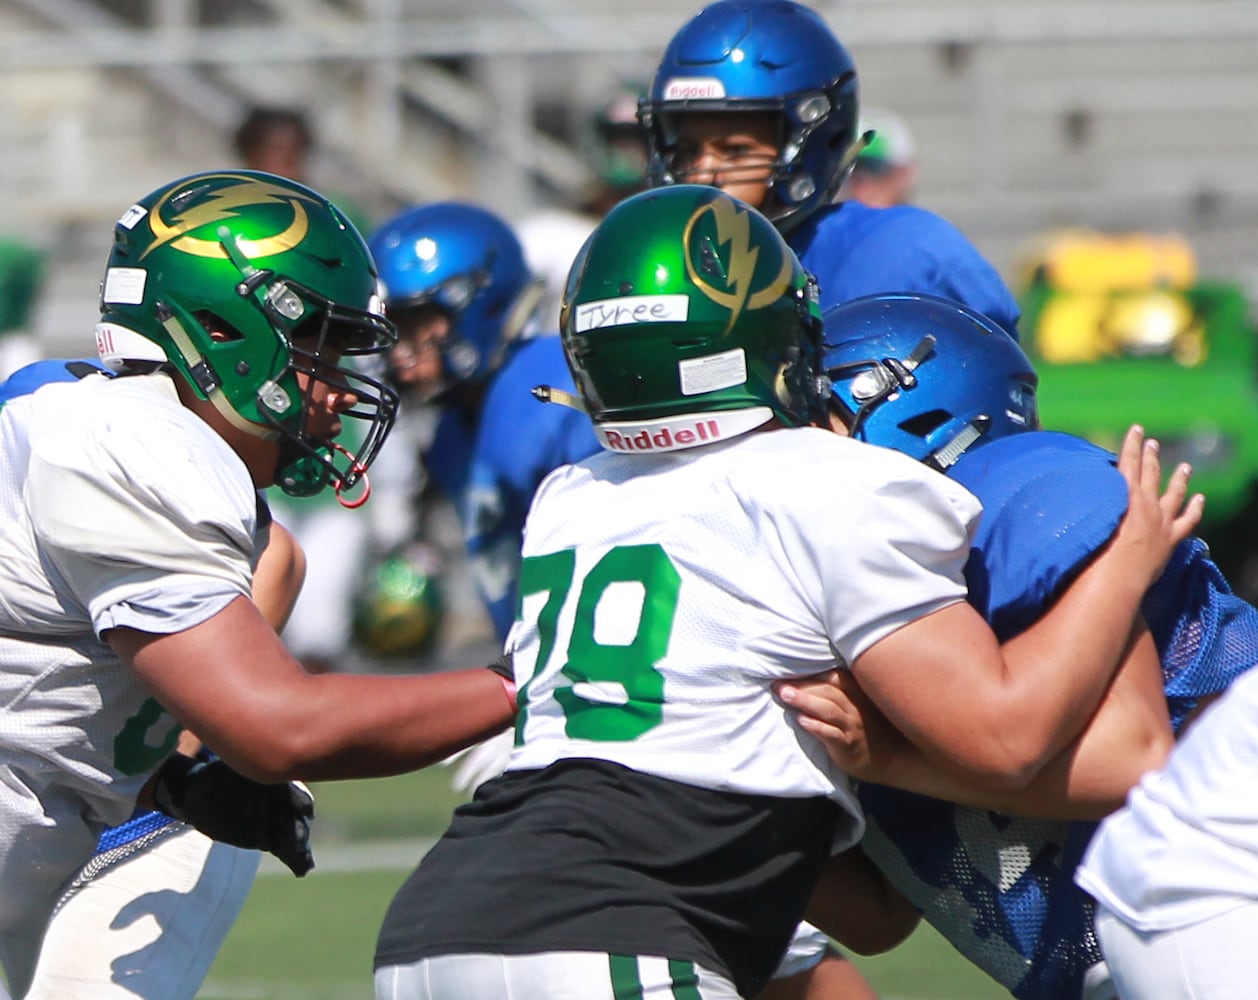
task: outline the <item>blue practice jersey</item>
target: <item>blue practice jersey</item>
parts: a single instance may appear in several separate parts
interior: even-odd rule
[[[575,395],[576,391],[558,336],[545,336],[525,341],[510,354],[492,382],[484,405],[471,459],[464,510],[468,550],[476,577],[499,638],[504,638],[515,616],[515,597],[524,522],[534,493],[542,480],[553,469],[585,458],[601,450],[588,417],[582,412],[560,404],[539,402],[532,394],[533,387],[545,384]]]
[[[424,452],[424,464],[429,475],[458,511],[477,584],[499,638],[505,638],[515,615],[515,588],[524,523],[533,494],[545,475],[557,467],[583,459],[601,450],[587,415],[562,404],[542,404],[531,392],[536,385],[547,385],[577,394],[558,335],[545,335],[522,341],[511,349],[490,382],[478,414],[459,406],[445,406],[430,445]]]
[[[789,242],[804,266],[819,281],[822,310],[864,295],[893,292],[927,293],[959,301],[989,317],[1018,338],[1019,307],[997,271],[955,226],[933,213],[917,206],[898,206],[881,209],[850,200],[820,209],[790,235]]]
[[[1097,824],[1017,818],[874,785],[863,785],[859,797],[869,819],[864,848],[952,945],[1022,1000],[1069,1000],[1080,997],[1085,970],[1101,960],[1092,925],[1093,902],[1071,879]],[[984,509],[966,572],[971,600],[1003,641],[1034,622],[1112,535],[1126,510],[1127,490],[1113,455],[1079,439],[1051,432],[1031,432],[993,441],[962,457],[949,474],[981,499]],[[1176,732],[1200,697],[1220,691],[1258,660],[1258,611],[1232,593],[1201,541],[1193,539],[1182,543],[1144,600],[1143,611],[1162,661],[1169,713]]]

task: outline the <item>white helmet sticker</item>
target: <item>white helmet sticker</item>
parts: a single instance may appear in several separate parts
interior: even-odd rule
[[[748,376],[745,352],[741,347],[718,354],[680,361],[678,365],[681,391],[686,396],[696,395],[745,384]]]
[[[687,77],[669,79],[663,90],[663,101],[697,100],[721,98],[727,96],[721,79],[713,77]]]
[[[106,274],[102,294],[102,301],[107,304],[137,305],[143,302],[148,271],[142,268],[109,267]]]
[[[118,221],[117,225],[128,230],[133,229],[136,224],[147,214],[147,210],[139,205],[132,205],[123,215]]]
[[[628,296],[579,304],[575,311],[575,332],[628,325],[665,322],[685,322],[688,317],[689,296],[682,294]]]

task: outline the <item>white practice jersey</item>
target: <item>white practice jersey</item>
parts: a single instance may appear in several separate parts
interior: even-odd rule
[[[962,570],[980,504],[965,489],[900,454],[811,428],[753,433],[728,442],[663,454],[601,454],[551,473],[536,494],[526,527],[520,588],[522,613],[509,638],[521,697],[517,744],[508,769],[540,768],[565,757],[599,758],[664,778],[720,791],[792,797],[831,796],[859,817],[845,777],[835,770],[819,743],[796,726],[772,692],[771,683],[849,664],[874,643],[912,620],[965,598]]]
[[[49,384],[0,408],[0,933],[23,907],[23,892],[42,900],[49,881],[70,876],[91,852],[102,827],[125,821],[145,780],[174,747],[179,728],[99,636],[117,625],[160,634],[181,631],[209,619],[239,595],[249,595],[260,539],[257,497],[244,464],[206,424],[179,403],[170,377],[153,375]]]
[[[1246,902],[1252,905],[1258,898],[1258,720],[1258,670],[1252,670],[1236,680],[1219,701],[1207,709],[1182,736],[1164,769],[1147,774],[1129,795],[1127,805],[1102,822],[1076,875],[1076,882],[1127,923],[1140,931],[1164,931],[1213,917]]]

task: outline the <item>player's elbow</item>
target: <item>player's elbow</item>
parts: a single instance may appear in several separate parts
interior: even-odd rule
[[[987,739],[976,741],[973,750],[957,761],[964,774],[965,782],[977,790],[987,793],[1004,794],[1021,792],[1027,788],[1046,763],[1048,756],[1045,748],[1040,742],[1024,738],[1025,734],[996,732]]]
[[[266,784],[273,784],[309,778],[316,762],[323,756],[321,746],[307,736],[298,728],[276,725],[255,734],[246,742],[233,749],[220,750],[219,754],[232,768],[252,780]]]
[[[1113,787],[1107,801],[1102,801],[1102,816],[1122,805],[1129,791],[1148,773],[1164,767],[1175,744],[1175,737],[1169,726],[1147,726],[1138,734],[1130,738],[1121,755],[1114,759],[1107,773],[1111,775]]]
[[[917,927],[921,918],[921,914],[906,901],[891,909],[887,909],[883,920],[848,926],[840,943],[854,953],[864,956],[873,956],[888,952],[903,943]]]

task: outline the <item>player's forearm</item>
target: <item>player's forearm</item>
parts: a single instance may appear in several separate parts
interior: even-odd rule
[[[1158,651],[1142,621],[1103,702],[1080,738],[1039,768],[1005,750],[1012,740],[1001,717],[990,706],[991,695],[970,696],[974,688],[962,688],[961,677],[947,675],[948,659],[930,661],[928,676],[940,679],[929,691],[929,705],[938,710],[915,716],[900,710],[901,725],[915,736],[923,750],[890,722],[850,674],[838,671],[778,686],[779,696],[796,711],[800,726],[823,741],[835,764],[856,778],[973,806],[1015,814],[1067,819],[1095,819],[1114,809],[1143,773],[1162,764],[1172,742]],[[958,641],[970,616],[952,613],[941,633]],[[970,671],[999,658],[998,649],[976,645]],[[868,671],[871,681],[879,684],[888,661],[884,659]],[[891,708],[901,710],[908,699],[902,696]],[[959,689],[967,696],[949,698]],[[964,719],[961,727],[947,720]],[[1024,756],[1036,748],[1020,748]]]
[[[851,670],[864,691],[897,730],[927,758],[962,783],[985,792],[1022,790],[1084,725],[1100,701],[1119,656],[1100,646],[1080,642],[1078,635],[1059,638],[1056,646],[1034,647],[1025,642],[1013,655],[1001,648],[972,607],[958,603],[892,633],[856,659]],[[830,753],[847,757],[841,742]],[[909,780],[902,776],[886,782],[899,785]],[[812,712],[805,702],[796,702],[801,711]],[[915,780],[909,787],[922,790]],[[838,730],[851,729],[840,722]]]
[[[196,733],[238,772],[256,781],[274,783],[298,778],[319,779],[387,775],[422,767],[507,726],[515,715],[501,676],[482,668],[423,676],[310,675],[302,669],[252,603],[241,597],[211,619],[183,632],[159,636],[122,628],[107,633],[110,642],[168,712]]]
[[[1159,656],[1148,630],[1140,622],[1122,664],[1101,704],[1081,736],[1048,763],[1025,790],[1012,797],[1012,801],[978,804],[1022,815],[1069,819],[1098,819],[1118,808],[1143,774],[1163,765],[1174,741],[1167,708]]]
[[[1144,579],[1133,579],[1122,560],[1105,555],[1093,562],[1040,620],[1019,636],[1003,644],[1001,651],[1006,667],[1008,713],[1002,726],[1015,759],[1021,760],[1024,780],[1029,780],[1078,736],[1099,706],[1126,651],[1145,590]]]
[[[1027,781],[1072,741],[1097,708],[1127,648],[1145,592],[1162,571],[1174,547],[1191,533],[1200,520],[1203,501],[1198,495],[1185,505],[1190,468],[1183,464],[1175,469],[1163,493],[1156,441],[1145,441],[1141,429],[1133,426],[1124,439],[1117,464],[1128,485],[1128,508],[1112,540],[1036,625],[1002,647],[1012,697],[1009,723],[1018,729],[1009,748],[1023,761]]]
[[[485,668],[474,668],[418,677],[376,677],[325,675],[311,678],[321,689],[311,701],[312,719],[339,716],[332,725],[309,730],[287,748],[288,759],[278,758],[272,765],[288,772],[285,777],[306,780],[329,780],[390,775],[425,767],[509,727],[516,713],[499,676]],[[339,706],[338,711],[320,710],[320,706]]]

